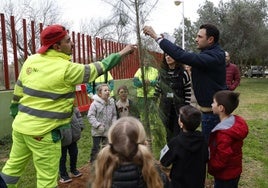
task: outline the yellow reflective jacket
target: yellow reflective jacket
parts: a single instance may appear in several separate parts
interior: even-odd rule
[[[147,86],[147,97],[149,97],[149,98],[154,96],[156,81],[157,83],[158,74],[158,70],[152,67],[148,66],[149,67],[144,67],[144,78],[145,80],[149,80],[150,83]],[[141,68],[139,68],[135,74],[133,79],[133,83],[134,85],[137,89],[137,97],[144,97],[143,89],[142,78]]]
[[[110,91],[110,96],[114,96],[114,80],[109,70],[108,72],[107,72],[100,76],[95,79],[95,81],[87,84],[87,90],[88,94],[92,94],[90,95],[96,94],[96,87],[101,84],[105,84],[104,83],[108,84]]]
[[[29,57],[23,65],[17,82],[14,89],[14,95],[12,103],[19,103],[18,108],[19,110],[13,122],[13,129],[21,133],[29,135],[42,135],[58,127],[69,124],[72,114],[74,97],[75,85],[88,82],[91,82],[104,72],[104,71],[109,70],[118,63],[120,62],[121,58],[119,54],[112,54],[100,62],[97,62],[86,65],[70,62],[70,56],[51,49],[44,54],[36,54]]]

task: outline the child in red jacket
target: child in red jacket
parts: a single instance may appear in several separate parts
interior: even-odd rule
[[[224,90],[226,91],[220,91],[215,94],[213,98],[212,109],[214,114],[218,114],[220,118],[220,122],[212,131],[209,138],[209,142],[210,158],[208,164],[208,172],[213,176],[215,181],[214,188],[237,188],[240,177],[242,170],[242,151],[243,141],[246,137],[248,133],[248,127],[245,121],[242,117],[235,115],[230,114],[238,107],[239,101],[239,94],[232,91]]]

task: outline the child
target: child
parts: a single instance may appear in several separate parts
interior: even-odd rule
[[[146,134],[143,126],[139,120],[133,117],[122,117],[113,124],[108,133],[108,138],[109,144],[104,147],[99,153],[96,160],[95,165],[92,184],[92,188],[116,188],[114,187],[121,188],[125,187],[136,188],[162,188],[168,186],[168,178],[156,168],[155,162],[152,154],[146,144]]]
[[[72,174],[73,177],[78,177],[82,176],[82,173],[78,171],[76,167],[78,152],[77,142],[80,138],[81,136],[81,132],[84,128],[84,123],[81,114],[77,108],[74,108],[73,117],[72,115],[71,124],[71,128],[65,129],[61,129],[62,141],[62,155],[60,161],[60,182],[63,183],[67,183],[72,181],[72,180],[69,176],[66,169],[66,163],[67,151],[69,151],[70,159],[70,170]]]
[[[87,115],[89,123],[91,124],[91,133],[93,141],[93,146],[92,146],[90,162],[92,163],[95,159],[98,152],[100,148],[100,145],[102,145],[106,144],[107,140],[107,136],[108,130],[112,124],[117,118],[116,107],[115,109],[114,99],[110,97],[110,93],[109,86],[106,84],[101,84],[96,87],[97,94],[93,96],[93,101],[90,107]]]
[[[212,108],[214,114],[218,114],[220,118],[220,122],[212,131],[210,135],[209,141],[210,157],[208,164],[208,172],[214,177],[215,181],[214,188],[237,188],[240,177],[242,170],[242,153],[243,139],[245,139],[248,133],[248,127],[245,121],[242,117],[235,115],[230,114],[236,109],[239,104],[239,94],[231,91],[226,90],[224,91],[220,91],[215,94],[213,99]]]
[[[206,171],[206,164],[208,160],[208,149],[206,141],[204,137],[200,131],[196,130],[201,122],[201,111],[190,105],[186,105],[182,107],[181,106],[180,110],[179,120],[178,122],[182,130],[178,135],[171,139],[171,140],[161,151],[160,161],[163,166],[167,167],[172,164],[170,175],[171,183],[170,188],[202,188],[204,187]]]
[[[140,118],[140,115],[138,110],[136,106],[133,102],[132,100],[128,99],[128,90],[127,86],[123,85],[118,88],[117,93],[119,95],[119,99],[116,103],[117,112],[118,114],[118,118],[126,116],[132,116],[138,118]]]

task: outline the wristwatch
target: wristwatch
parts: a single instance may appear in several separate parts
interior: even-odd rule
[[[163,39],[163,38],[161,35],[159,36],[154,40],[159,44]]]

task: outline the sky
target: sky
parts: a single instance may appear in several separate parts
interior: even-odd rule
[[[106,18],[110,15],[111,7],[106,3],[101,0],[80,0],[70,1],[64,0],[55,0],[58,1],[63,11],[63,18],[68,20],[72,22],[74,27],[73,30],[75,31],[79,31],[79,26],[81,21],[86,19],[90,21],[90,18]],[[157,33],[161,33],[165,32],[173,34],[174,29],[178,27],[181,23],[183,14],[183,8],[182,4],[178,6],[174,5],[174,0],[159,0],[157,5],[155,9],[150,13],[148,21],[144,24],[150,25],[154,28]],[[204,4],[205,0],[184,0],[184,16],[192,21],[196,21],[198,17],[197,11],[200,6]],[[211,0],[217,7],[220,0]]]

